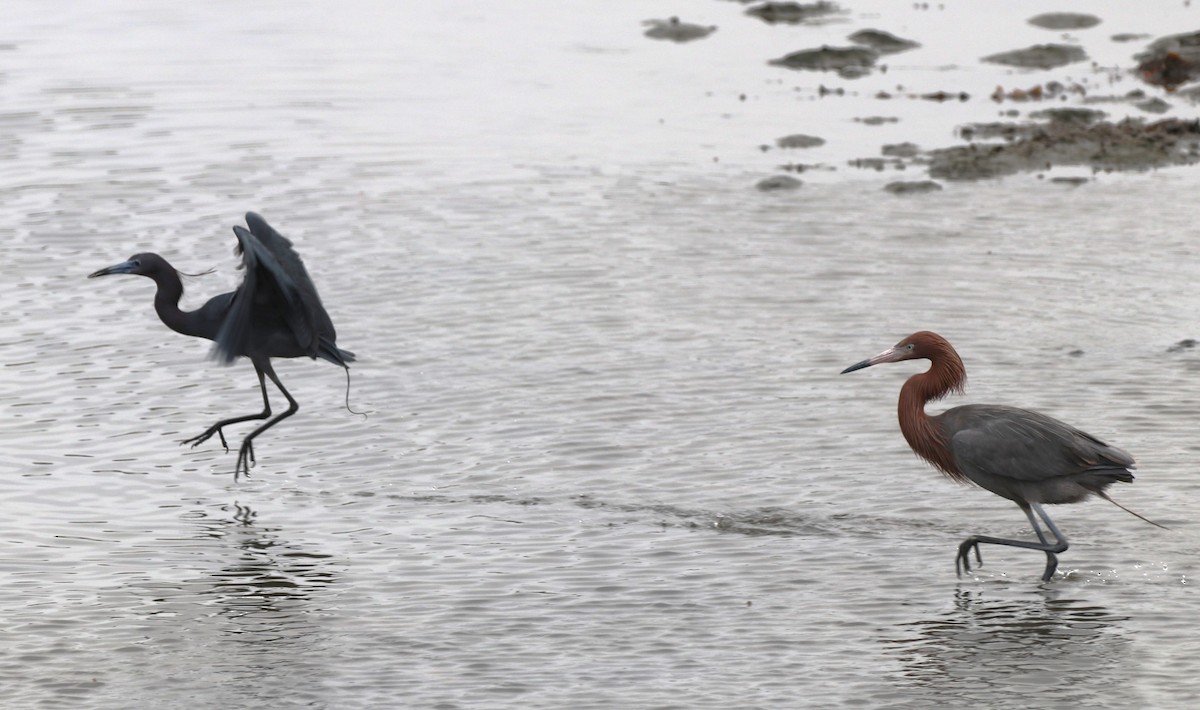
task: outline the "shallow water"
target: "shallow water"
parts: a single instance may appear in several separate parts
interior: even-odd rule
[[[881,191],[894,176],[845,166],[896,139],[952,144],[954,124],[996,116],[990,102],[874,104],[873,87],[898,80],[989,93],[999,75],[1020,86],[1049,77],[977,65],[976,58],[1053,35],[1022,24],[1042,7],[1017,3],[1001,19],[964,10],[858,10],[836,25],[772,28],[742,16],[739,3],[696,4],[683,19],[720,26],[709,39],[682,46],[643,39],[640,21],[680,11],[667,3],[583,3],[202,5],[193,7],[16,4],[0,37],[0,252],[3,447],[0,451],[0,699],[5,707],[575,707],[1190,707],[1197,692],[1194,574],[1199,351],[1167,348],[1196,334],[1194,168],[1098,177],[1076,190],[1028,175],[904,199]],[[939,330],[959,348],[972,379],[966,400],[1030,406],[1065,419],[1136,454],[1140,478],[1113,496],[1172,530],[1155,529],[1100,501],[1049,509],[1072,543],[1053,582],[1041,585],[1038,554],[990,547],[975,575],[954,577],[953,550],[965,534],[1030,535],[1020,511],[989,493],[951,485],[910,454],[895,424],[895,395],[916,364],[836,374],[917,329]],[[188,282],[187,307],[237,283],[231,228],[251,208],[295,241],[339,330],[339,345],[356,352],[350,402],[367,420],[342,410],[345,381],[337,368],[302,360],[276,363],[302,411],[259,440],[252,478],[233,482],[234,453],[176,445],[217,419],[259,407],[249,364],[223,368],[205,359],[208,344],[172,334],[154,317],[148,280],[83,276],[140,250],[160,251],[184,272],[219,271]],[[815,78],[766,66],[767,58],[841,38],[860,26],[878,26],[927,44],[838,103],[813,103]],[[757,148],[795,131],[828,137],[799,192],[763,194],[753,184],[793,157]],[[1093,33],[1181,31],[1196,13],[1164,4],[1160,20],[1110,18]],[[905,117],[876,131],[851,119],[886,111]],[[945,32],[949,12],[981,34]],[[984,35],[1004,19],[1012,35]]]

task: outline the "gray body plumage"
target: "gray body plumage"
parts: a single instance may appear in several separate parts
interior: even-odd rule
[[[1132,482],[1135,462],[1129,454],[1061,421],[1034,411],[1000,405],[970,404],[953,408],[931,418],[946,436],[956,465],[964,476],[981,487],[1015,502],[1057,504],[1078,502],[1091,495],[1100,493],[1117,481]]]

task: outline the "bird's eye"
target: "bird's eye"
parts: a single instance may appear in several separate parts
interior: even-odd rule
[[[909,343],[906,347],[906,348],[908,351],[912,351],[914,349],[914,345],[913,343]]]
[[[141,265],[140,260],[134,259],[132,262],[133,266],[138,267]]]

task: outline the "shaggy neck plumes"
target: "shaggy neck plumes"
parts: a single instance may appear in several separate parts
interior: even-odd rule
[[[953,392],[962,392],[966,382],[966,373],[960,358],[947,341],[929,344],[931,365],[928,371],[913,376],[907,380],[901,390],[898,405],[898,415],[901,431],[912,449],[920,456],[950,477],[956,480],[965,481],[965,477],[955,465],[947,437],[934,420],[925,413],[925,406],[928,402],[938,400]]]

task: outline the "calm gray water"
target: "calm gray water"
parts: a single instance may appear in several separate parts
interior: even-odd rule
[[[1075,190],[1027,175],[905,199],[881,191],[894,176],[845,167],[889,142],[951,145],[957,122],[994,119],[993,85],[1029,85],[1059,74],[1017,74],[977,63],[978,56],[1060,36],[1023,24],[1043,8],[1029,1],[983,11],[861,7],[831,25],[774,28],[742,16],[737,2],[371,3],[9,3],[0,37],[0,412],[0,704],[7,708],[371,708],[1192,707],[1200,686],[1196,596],[1200,350],[1167,351],[1198,332],[1196,169],[1102,176]],[[972,379],[966,400],[1037,407],[1132,451],[1140,478],[1113,496],[1172,529],[1162,532],[1101,501],[1049,510],[1073,543],[1052,583],[1039,584],[1040,555],[990,547],[977,574],[955,578],[954,549],[965,534],[1030,535],[1020,510],[984,491],[951,485],[910,454],[895,424],[895,395],[918,363],[836,374],[917,329],[939,330],[959,348]],[[206,359],[208,344],[171,333],[153,315],[149,280],[84,275],[142,250],[160,251],[184,272],[218,271],[188,282],[187,307],[238,283],[231,228],[254,208],[295,241],[339,330],[339,345],[358,353],[350,399],[367,420],[343,410],[344,376],[328,363],[277,363],[302,411],[260,439],[252,479],[233,482],[234,453],[176,445],[221,417],[258,410],[260,396],[249,364],[224,368]],[[873,25],[927,44],[837,102],[814,102],[814,85],[846,82],[767,67],[766,59],[841,38]],[[1158,14],[1109,18],[1088,36],[1091,55],[1128,65],[1134,48],[1105,40],[1121,30],[1161,34],[1200,26],[1197,11],[1164,2]],[[796,157],[757,147],[796,131],[828,138],[808,159],[832,165],[789,194],[761,194],[752,185]],[[680,46],[642,38],[641,20],[681,13],[721,29],[705,41]],[[976,93],[963,105],[873,101],[875,90],[896,84]],[[876,128],[851,120],[871,114],[903,118]],[[1102,83],[1082,64],[1077,79]]]

